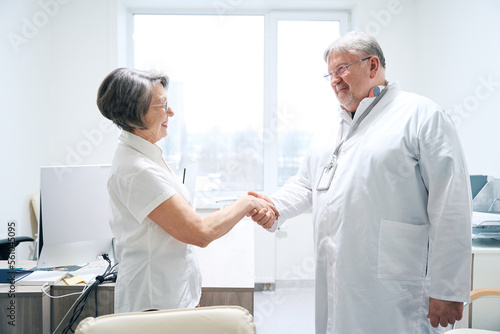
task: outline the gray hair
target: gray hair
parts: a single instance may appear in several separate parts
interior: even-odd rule
[[[360,31],[351,31],[341,37],[328,46],[324,53],[323,59],[327,62],[329,57],[333,52],[344,53],[356,53],[363,57],[373,55],[379,58],[381,66],[384,68],[386,67],[385,58],[381,48],[376,39],[372,36]]]
[[[151,103],[153,95],[152,93],[154,84],[161,83],[166,90],[168,88],[169,78],[164,73],[153,71],[143,71],[125,68],[118,68],[107,75],[99,87],[97,95],[97,105],[102,115],[112,121],[121,129],[131,132],[135,129],[146,129],[145,116]]]

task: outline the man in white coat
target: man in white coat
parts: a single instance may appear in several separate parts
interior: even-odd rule
[[[402,334],[442,333],[444,327],[462,318],[463,302],[469,300],[471,251],[471,199],[469,177],[459,138],[450,118],[437,104],[421,96],[401,91],[397,84],[385,80],[385,59],[378,43],[372,36],[359,32],[351,32],[337,40],[324,52],[329,71],[326,75],[340,104],[340,125],[332,140],[324,138],[322,146],[310,150],[297,174],[269,198],[263,194],[251,193],[275,204],[280,213],[278,220],[260,224],[273,232],[287,219],[296,216],[312,207],[316,266],[315,306],[317,334],[393,333]],[[268,221],[263,211],[252,216],[254,221]]]

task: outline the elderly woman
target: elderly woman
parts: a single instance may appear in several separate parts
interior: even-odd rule
[[[248,195],[240,198],[230,206],[201,218],[192,208],[190,195],[162,158],[162,151],[155,143],[167,135],[169,118],[175,115],[167,102],[168,77],[160,73],[120,68],[110,73],[103,81],[98,90],[97,105],[102,114],[123,130],[114,157],[108,185],[113,214],[110,224],[118,246],[117,256],[120,266],[115,293],[115,312],[127,312],[153,309],[193,308],[199,304],[201,293],[201,276],[192,245],[204,247],[227,232],[246,215],[266,213],[268,220],[274,220],[277,215],[276,209],[264,200]]]

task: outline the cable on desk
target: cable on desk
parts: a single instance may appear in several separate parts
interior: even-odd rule
[[[52,299],[57,299],[66,297],[74,295],[80,295],[84,293],[86,289],[91,285],[89,284],[85,284],[85,285],[82,290],[83,291],[71,293],[65,295],[55,296],[51,295],[45,291],[45,287],[47,287],[51,285],[47,282],[42,286],[42,293]]]
[[[102,257],[108,262],[108,266],[103,274],[96,277],[95,281],[90,284],[88,288],[84,291],[71,307],[70,310],[73,308],[73,312],[69,320],[68,325],[64,328],[62,333],[65,334],[70,333],[68,332],[74,333],[73,327],[76,323],[92,293],[94,291],[95,295],[96,315],[97,318],[97,286],[104,282],[112,282],[116,281],[117,274],[115,270],[116,264],[112,266],[108,254],[103,254]],[[68,314],[69,310],[68,312],[61,321],[58,327],[60,326]]]

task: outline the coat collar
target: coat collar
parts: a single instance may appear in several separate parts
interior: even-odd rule
[[[361,115],[375,98],[379,95],[386,86],[384,85],[380,85],[378,86],[374,86],[370,91],[368,97],[364,98],[360,103],[356,111],[355,117]],[[340,105],[339,112],[341,118],[349,123],[354,119],[351,117],[351,113],[346,110]],[[392,83],[386,82],[389,89],[398,88],[398,83]]]

